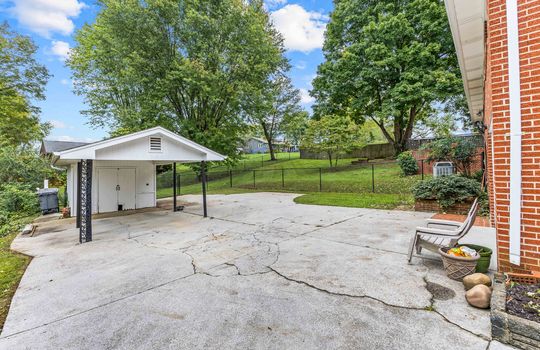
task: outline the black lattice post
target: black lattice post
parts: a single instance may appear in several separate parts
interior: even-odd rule
[[[92,209],[92,203],[91,199],[92,189],[92,176],[93,160],[81,160],[80,184],[80,235],[79,239],[80,243],[83,243],[92,241],[92,223],[91,219]]]
[[[76,197],[77,195],[76,204],[77,202],[76,215],[76,228],[80,228],[81,226],[81,188],[82,184],[81,175],[81,162],[80,160],[77,164],[77,192]]]

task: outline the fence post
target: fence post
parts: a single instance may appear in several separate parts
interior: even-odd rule
[[[181,195],[181,174],[178,174],[178,195]]]
[[[255,172],[257,171],[253,170],[253,185],[255,189],[256,187],[256,176]]]
[[[424,161],[422,158],[421,163],[421,179],[424,180]]]
[[[243,167],[245,171],[246,169],[246,162],[244,158],[243,163]]]
[[[375,183],[374,168],[374,164],[371,165],[372,169],[372,191],[374,194],[375,190]]]
[[[231,189],[233,187],[233,183],[232,170],[229,170],[229,175],[230,185]]]
[[[284,188],[284,168],[281,169],[282,184],[282,188]]]
[[[319,192],[322,192],[322,169],[320,166],[319,171]]]

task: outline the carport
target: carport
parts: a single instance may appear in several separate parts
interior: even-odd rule
[[[203,200],[203,215],[207,217],[206,192],[206,161],[223,161],[226,157],[203,146],[159,126],[150,129],[93,143],[78,145],[72,148],[52,152],[54,165],[67,168],[67,196],[72,216],[76,216],[80,243],[92,241],[92,214],[152,207],[156,207],[156,165],[173,164],[173,211],[177,211],[176,196],[176,163],[200,163]]]

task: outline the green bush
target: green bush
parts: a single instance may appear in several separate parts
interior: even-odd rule
[[[477,155],[477,146],[474,141],[469,138],[457,137],[448,137],[446,138],[438,139],[422,146],[421,149],[429,152],[428,161],[432,162],[441,161],[451,161],[456,167],[458,172],[466,176],[471,177],[471,167],[474,162]]]
[[[16,184],[6,184],[0,187],[0,237],[10,233],[19,228],[22,222],[21,218],[28,216],[35,213],[39,210],[39,205],[36,193],[28,185]]]
[[[10,213],[33,214],[39,210],[39,205],[37,196],[34,190],[32,190],[29,186],[20,184],[5,184],[0,189],[0,212]]]
[[[412,152],[408,151],[398,154],[397,161],[402,171],[402,174],[406,176],[416,175],[418,172],[418,165],[416,159],[413,157]]]
[[[478,181],[458,175],[452,175],[450,176],[444,176],[436,177],[417,183],[413,188],[413,193],[416,199],[436,199],[444,210],[458,202],[462,202],[473,197],[479,197],[482,193],[480,184]]]

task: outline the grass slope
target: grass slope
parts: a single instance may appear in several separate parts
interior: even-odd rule
[[[306,193],[307,195],[298,199],[298,203],[391,209],[396,208],[412,208],[413,198],[410,190],[414,184],[421,180],[421,176],[402,177],[397,163],[373,163],[373,171],[371,163],[364,166],[350,166],[351,159],[340,160],[337,168],[330,168],[328,160],[298,159],[293,156],[291,160],[263,161],[258,167],[245,170],[236,168],[232,170],[232,185],[229,172],[220,171],[215,168],[211,169],[208,175],[208,194],[224,194],[263,191]],[[179,194],[201,194],[201,185],[193,172],[183,172],[180,177]],[[158,187],[158,198],[168,197],[172,196],[172,174],[166,173],[161,175],[163,185]],[[251,155],[251,159],[256,159],[262,155]],[[372,179],[375,184],[374,189]]]
[[[10,307],[11,300],[26,269],[26,268],[31,260],[31,257],[10,251],[10,247],[11,243],[18,233],[18,229],[13,232],[0,238],[0,332],[2,329]],[[31,221],[32,218],[26,218],[21,220],[20,219],[21,224]]]

